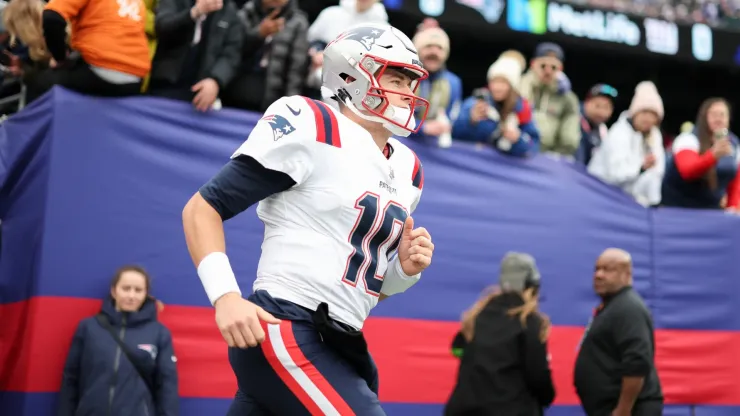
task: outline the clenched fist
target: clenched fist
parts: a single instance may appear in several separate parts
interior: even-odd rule
[[[263,321],[269,324],[278,324],[282,322],[260,307],[249,301],[242,298],[240,294],[236,293],[229,293],[216,300],[214,305],[216,310],[216,322],[223,337],[229,346],[241,348],[255,347],[265,339],[265,334],[260,322]]]
[[[409,216],[404,223],[404,227],[398,251],[398,258],[404,273],[410,277],[419,273],[430,265],[434,249],[429,232],[422,227],[413,230],[414,222],[413,218]]]

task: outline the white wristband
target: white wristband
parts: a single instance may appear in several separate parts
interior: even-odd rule
[[[226,254],[222,252],[213,252],[204,257],[198,266],[197,271],[207,295],[212,305],[221,297],[225,294],[235,292],[241,294],[241,292],[228,258]]]
[[[397,255],[389,265],[384,277],[383,284],[381,288],[381,293],[389,296],[404,292],[420,280],[420,274],[409,276],[405,274],[401,266],[401,265]]]

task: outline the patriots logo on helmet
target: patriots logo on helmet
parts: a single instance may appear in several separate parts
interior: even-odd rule
[[[272,127],[274,142],[289,134],[293,132],[295,129],[289,121],[285,118],[279,115],[273,114],[275,115],[266,115],[260,119],[261,121],[265,121]]]
[[[370,27],[360,27],[349,32],[342,37],[342,39],[352,40],[356,41],[360,43],[364,46],[366,50],[370,51],[375,44],[378,38],[384,34],[386,30]]]

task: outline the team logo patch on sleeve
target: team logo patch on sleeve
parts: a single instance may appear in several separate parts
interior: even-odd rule
[[[293,132],[295,129],[289,121],[283,117],[275,114],[276,115],[266,115],[260,119],[261,121],[265,121],[272,126],[274,142],[289,134]]]
[[[158,353],[158,350],[156,346],[151,344],[139,344],[137,345],[138,349],[148,352],[151,356],[155,361]]]

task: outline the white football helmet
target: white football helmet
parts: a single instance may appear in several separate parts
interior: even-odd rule
[[[412,41],[404,34],[395,28],[386,24],[365,23],[350,28],[327,45],[323,53],[322,88],[328,95],[342,103],[361,118],[380,123],[393,134],[405,137],[418,130],[426,117],[429,103],[415,95],[419,82],[428,77],[428,73],[423,67]],[[411,89],[413,94],[408,94],[381,87],[378,81],[387,69],[399,71],[412,79]],[[388,97],[391,93],[410,98],[410,109],[402,108],[391,105]],[[414,114],[420,114],[420,120],[415,120]]]

